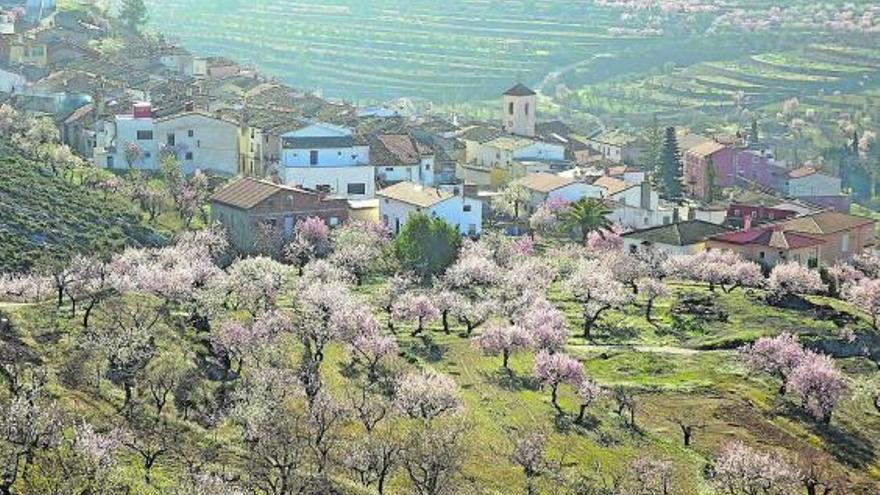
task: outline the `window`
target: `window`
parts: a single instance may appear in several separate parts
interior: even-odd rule
[[[331,227],[335,227],[339,225],[339,218],[337,217],[331,217],[329,221],[329,226]]]
[[[319,192],[324,193],[328,193],[332,192],[332,187],[328,184],[319,184],[314,188]]]
[[[429,170],[431,169],[431,165],[430,164],[426,164],[425,166],[425,170]]]
[[[152,140],[153,138],[153,131],[151,130],[138,130],[136,134],[137,140]]]
[[[365,183],[349,183],[347,186],[347,193],[353,195],[365,195]]]
[[[392,167],[386,167],[385,170],[387,172],[393,172],[394,170],[394,168]]]
[[[469,224],[468,229],[468,235],[472,237],[477,235],[477,229],[476,224]]]
[[[193,153],[191,152],[186,152],[185,155],[185,160],[190,161],[194,160],[193,159]]]
[[[841,243],[841,251],[848,254],[849,250],[850,238],[848,233],[842,236]]]
[[[194,138],[194,130],[190,129],[189,131],[188,129],[188,137],[192,138],[193,136]]]
[[[511,115],[515,114],[514,113],[514,103],[512,102],[510,102],[508,106],[508,113]]]
[[[524,112],[527,117],[529,114],[529,103],[525,103],[524,108]]]
[[[148,159],[152,157],[152,156],[151,152],[145,152],[144,154],[144,158]]]
[[[106,158],[107,169],[108,168],[113,168],[114,166],[114,156],[110,155],[109,154]]]
[[[311,150],[310,153],[310,165],[316,165],[318,164],[318,160],[319,154],[318,150]]]
[[[759,251],[759,257],[761,260],[765,259],[765,252],[761,251],[760,253]]]
[[[168,133],[166,137],[166,141],[167,145],[172,147],[175,146],[176,137],[174,133]]]
[[[386,226],[390,225],[389,224],[389,219],[388,215],[383,215],[383,224]]]
[[[466,212],[471,212],[472,210],[472,205],[468,204],[464,204],[463,207],[463,211]]]
[[[338,151],[338,156],[342,157],[340,156],[342,156],[342,152],[340,151]]]

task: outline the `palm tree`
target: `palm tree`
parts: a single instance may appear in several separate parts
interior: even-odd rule
[[[572,231],[579,231],[582,237],[582,242],[586,242],[588,237],[591,232],[610,229],[611,223],[606,217],[610,212],[602,201],[594,198],[584,198],[572,204],[569,210],[562,218],[562,223],[565,229]]]

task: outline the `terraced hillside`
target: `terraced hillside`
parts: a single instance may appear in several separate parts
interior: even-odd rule
[[[358,0],[229,0],[206,2],[199,0],[147,0],[152,26],[201,54],[232,56],[299,87],[322,89],[329,96],[353,99],[374,99],[421,95],[437,102],[472,101],[490,97],[516,79],[541,86],[550,94],[558,81],[575,88],[623,75],[642,75],[660,70],[664,65],[687,66],[709,61],[726,62],[754,53],[798,47],[827,37],[845,6],[842,2],[830,2],[819,7],[801,0],[790,0],[768,13],[764,2],[707,0],[682,2],[619,2],[611,0],[575,2],[556,0],[509,0],[494,2],[455,0],[440,3],[428,1]],[[815,74],[807,81],[776,67],[791,61],[761,55],[748,63],[761,68],[760,75],[787,82],[827,82],[850,70],[852,64],[831,62],[808,66]],[[658,95],[658,107],[678,105],[678,99]],[[851,2],[858,14],[871,8],[870,2]],[[836,54],[845,59],[854,53]]]

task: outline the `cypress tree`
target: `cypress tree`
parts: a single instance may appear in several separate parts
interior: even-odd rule
[[[662,157],[662,191],[666,199],[671,200],[680,200],[682,191],[682,167],[681,156],[677,141],[676,132],[674,127],[667,127],[665,134]]]

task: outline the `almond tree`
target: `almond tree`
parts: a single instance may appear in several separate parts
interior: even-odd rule
[[[355,337],[349,344],[352,353],[364,362],[367,369],[367,375],[369,383],[375,383],[379,378],[379,373],[380,367],[383,361],[390,358],[398,353],[399,349],[397,342],[394,338],[383,334],[377,330]]]
[[[322,219],[315,217],[309,217],[298,220],[294,228],[293,238],[285,251],[286,257],[298,267],[302,276],[302,268],[311,260],[325,256],[330,250],[330,229]]]
[[[440,425],[425,424],[419,427],[411,433],[404,446],[402,457],[402,465],[408,476],[414,495],[441,495],[457,493],[457,479],[466,460],[466,450],[465,441],[466,427],[460,422],[450,423]]]
[[[646,321],[652,322],[652,317],[651,315],[655,300],[659,298],[669,297],[670,293],[669,289],[666,284],[659,280],[651,278],[643,278],[636,281],[637,290],[640,295],[645,298],[646,303],[645,312]]]
[[[577,420],[578,423],[582,423],[587,409],[601,396],[603,392],[601,387],[593,380],[585,377],[577,386],[576,391],[579,402],[579,410]]]
[[[62,440],[62,419],[56,403],[44,393],[42,383],[35,383],[6,402],[0,402],[0,462],[0,494],[7,495],[18,493],[12,489],[19,479],[26,480],[38,454],[56,449]]]
[[[562,353],[550,354],[542,350],[536,355],[534,369],[534,375],[543,387],[550,387],[551,391],[551,402],[556,409],[561,412],[561,409],[558,403],[558,390],[560,385],[564,384],[568,384],[572,386],[579,386],[583,381],[583,367],[579,361]]]
[[[769,299],[772,304],[779,304],[792,297],[821,292],[826,289],[818,272],[809,269],[799,263],[792,262],[776,265],[772,271],[768,280]]]
[[[725,493],[733,495],[784,495],[790,493],[797,482],[798,477],[796,471],[778,456],[767,453],[758,452],[738,441],[734,441],[726,445],[717,456],[714,465],[713,481],[716,486]]]
[[[427,295],[407,294],[394,304],[392,312],[395,318],[405,321],[415,323],[415,327],[410,335],[414,337],[421,335],[424,330],[425,325],[439,318],[440,313]]]
[[[544,473],[547,468],[547,463],[545,459],[547,441],[545,435],[535,432],[528,432],[523,435],[517,435],[514,441],[514,449],[510,456],[510,460],[516,465],[521,468],[526,479],[526,495],[534,495],[538,494],[536,484],[538,480]]]
[[[583,339],[592,340],[591,331],[595,323],[605,311],[621,307],[629,303],[632,299],[632,293],[626,289],[623,283],[615,279],[609,269],[596,261],[582,262],[575,272],[566,282],[567,291],[581,304],[583,319]]]
[[[253,316],[275,309],[277,299],[285,285],[287,276],[287,268],[272,259],[264,257],[255,257],[236,261],[227,270],[228,277],[225,281],[225,288],[227,292],[227,302],[231,309],[246,310]]]
[[[476,338],[475,345],[485,354],[491,356],[502,355],[502,366],[506,371],[510,372],[509,363],[509,359],[512,353],[527,349],[532,345],[531,335],[529,333],[517,326],[501,326],[495,325],[485,329],[481,335]]]
[[[516,325],[520,327],[530,334],[531,341],[536,349],[552,353],[562,350],[569,337],[564,313],[543,297],[534,301],[518,315],[515,321]]]
[[[785,394],[789,375],[806,358],[806,351],[794,335],[784,333],[774,337],[761,338],[753,344],[744,346],[739,351],[739,357],[753,370],[767,373],[780,380],[781,384],[779,391],[780,396]]]
[[[423,371],[410,373],[399,380],[396,387],[395,396],[395,405],[403,414],[411,418],[429,422],[442,415],[459,411],[462,406],[457,385],[453,379],[446,375],[431,371]]]
[[[863,278],[850,286],[844,292],[846,299],[852,304],[870,316],[873,328],[878,330],[878,317],[880,317],[880,279],[875,279]]]
[[[356,283],[360,285],[374,267],[384,259],[382,252],[391,244],[391,234],[387,227],[377,222],[359,221],[354,220],[347,223],[333,232],[331,236],[332,252],[330,256],[331,262],[352,274],[355,278]]]
[[[800,399],[803,408],[814,417],[826,424],[830,422],[833,411],[845,393],[847,388],[846,380],[842,373],[837,369],[831,357],[814,353],[809,351],[805,357],[791,373],[788,380],[789,389]]]

